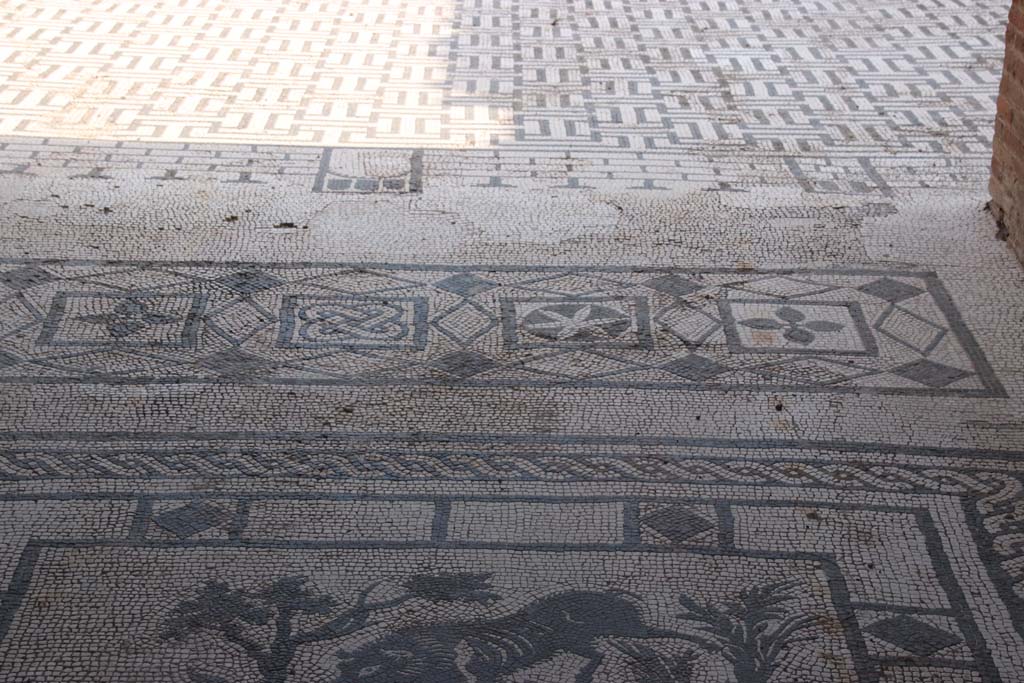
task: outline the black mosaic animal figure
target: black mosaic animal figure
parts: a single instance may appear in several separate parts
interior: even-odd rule
[[[579,655],[588,662],[576,675],[576,683],[590,683],[604,656],[595,648],[601,638],[678,638],[678,633],[647,627],[635,603],[622,594],[578,591],[556,594],[539,599],[511,615],[488,621],[424,625],[405,628],[353,651],[338,653],[340,674],[334,683],[498,683],[503,677],[528,668],[562,653]]]

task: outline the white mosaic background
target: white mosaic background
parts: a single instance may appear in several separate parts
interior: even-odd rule
[[[507,629],[506,617],[569,600],[579,623],[617,608],[649,625],[689,632],[679,595],[688,590],[711,608],[759,586],[778,599],[806,636],[756,672],[715,653],[642,638],[631,618],[607,619],[597,665],[588,630],[569,630],[563,654],[518,664],[497,680],[588,681],[660,680],[636,658],[674,668],[673,681],[1012,681],[1024,667],[1020,548],[1024,445],[1024,273],[1000,240],[984,204],[1007,4],[1001,0],[653,2],[649,1],[188,2],[0,2],[0,505],[7,513],[0,525],[0,681],[131,680],[141,661],[154,681],[373,681],[381,643],[423,626],[436,646],[466,653],[469,629]],[[218,579],[210,604],[252,606],[248,649],[188,603]],[[260,613],[305,605],[290,627],[308,640],[275,659]],[[373,595],[383,625],[358,626],[359,591],[378,577],[390,582]],[[802,581],[795,594],[763,587],[782,574]],[[676,557],[680,585],[651,582]],[[192,626],[171,634],[172,614],[192,614]],[[620,604],[612,589],[640,595]]]

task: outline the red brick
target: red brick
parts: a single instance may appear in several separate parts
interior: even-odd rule
[[[1024,262],[1024,0],[1013,0],[1008,16],[1003,74],[997,104],[991,178],[989,188],[993,201],[993,213],[1006,229],[1010,248]]]

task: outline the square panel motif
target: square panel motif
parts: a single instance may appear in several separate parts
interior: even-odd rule
[[[284,298],[280,314],[278,347],[307,349],[336,348],[406,350],[421,350],[426,347],[427,331],[427,301],[422,297],[368,298],[348,296],[324,296],[292,295]]]
[[[719,306],[729,347],[733,353],[827,354],[873,356],[878,354],[878,346],[870,331],[860,305],[854,302],[831,302],[771,300],[721,299]]]
[[[504,343],[510,348],[653,348],[653,340],[650,330],[649,311],[646,298],[640,297],[560,297],[562,298],[506,299],[501,300]]]
[[[280,383],[419,385],[469,379],[521,386],[625,386],[669,390],[720,389],[822,391],[845,393],[1006,396],[1004,387],[935,273],[847,269],[749,272],[619,268],[384,266],[369,271],[346,264],[231,264],[175,263],[172,276],[161,264],[134,264],[130,271],[107,274],[104,264],[16,261],[17,282],[46,282],[7,296],[0,310],[4,347],[0,353],[1,382],[39,381],[32,363],[45,362],[54,382],[82,383],[223,382],[259,374],[261,381]],[[519,350],[551,350],[527,363]],[[93,354],[67,354],[67,347],[92,347]],[[139,352],[153,349],[182,351],[173,355]],[[281,355],[286,348],[319,352]]]
[[[58,292],[53,300],[39,339],[40,344],[53,346],[86,347],[114,345],[122,347],[168,348],[194,348],[201,315],[205,304],[205,297],[197,294],[148,294],[93,292]]]

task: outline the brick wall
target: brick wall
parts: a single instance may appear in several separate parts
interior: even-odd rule
[[[1024,261],[1024,0],[1012,0],[1006,36],[1006,46],[1004,68],[998,101],[990,191],[993,198],[992,206],[993,212],[1000,225],[1001,236],[1005,237],[1018,258]]]

